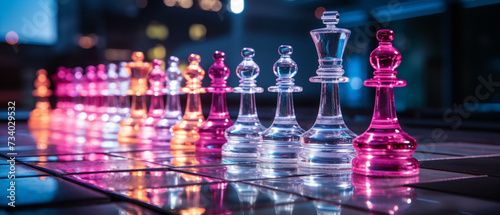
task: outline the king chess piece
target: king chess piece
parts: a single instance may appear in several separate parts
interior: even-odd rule
[[[155,144],[170,144],[170,141],[173,137],[173,133],[172,128],[181,121],[182,117],[182,113],[180,101],[180,94],[182,94],[181,89],[182,73],[178,66],[179,60],[176,56],[171,56],[168,61],[168,66],[165,73],[166,86],[163,90],[167,96],[167,100],[165,106],[164,114],[162,118],[157,122],[155,126],[156,131],[156,135]]]
[[[198,63],[202,60],[198,54],[191,54],[188,59],[190,64],[186,69],[183,75],[186,80],[186,86],[180,90],[187,95],[187,99],[185,112],[181,121],[172,128],[174,136],[171,140],[171,149],[176,150],[178,149],[190,151],[195,151],[195,142],[200,138],[197,129],[204,123],[205,119],[202,112],[202,107],[200,93],[205,93],[205,89],[201,85],[201,80],[204,78],[205,72]]]
[[[354,139],[354,147],[359,154],[353,161],[352,169],[354,173],[371,176],[387,176],[391,177],[414,176],[419,174],[419,162],[412,156],[417,146],[416,140],[402,131],[397,119],[394,100],[394,93],[393,88],[406,86],[406,81],[396,78],[397,73],[394,69],[400,65],[401,61],[401,55],[399,51],[391,45],[394,38],[394,31],[385,29],[377,32],[377,38],[379,42],[379,46],[370,54],[370,63],[375,70],[373,79],[364,80],[364,85],[368,87],[376,87],[376,93],[374,111],[371,123],[367,131]]]
[[[234,125],[226,130],[225,135],[227,142],[222,148],[222,155],[225,157],[240,157],[257,158],[257,148],[260,142],[260,135],[266,128],[261,123],[258,117],[255,99],[255,93],[262,93],[264,88],[257,87],[255,78],[256,79],[260,72],[260,67],[252,60],[256,52],[251,48],[243,48],[241,53],[243,60],[237,67],[236,74],[240,79],[239,87],[234,88],[234,93],[241,93],[240,100],[240,105],[238,117]]]
[[[230,69],[224,64],[225,53],[220,51],[216,51],[213,55],[214,63],[208,70],[208,76],[212,79],[210,87],[206,88],[208,92],[212,92],[212,102],[208,118],[204,124],[198,128],[198,133],[200,136],[199,140],[195,143],[197,152],[215,153],[220,155],[222,146],[228,141],[224,136],[225,130],[233,125],[227,109],[226,93],[232,92],[232,88],[227,86],[227,79],[230,74]]]
[[[342,68],[342,58],[346,44],[350,34],[350,30],[334,27],[339,21],[339,14],[335,11],[326,11],[321,18],[327,27],[310,31],[317,50],[319,59],[319,66],[316,72],[317,76],[309,78],[309,81],[315,83],[321,83],[320,103],[317,118],[313,126],[301,136],[301,142],[303,148],[299,155],[298,164],[303,167],[318,168],[345,169],[350,168],[352,159],[357,155],[352,145],[352,141],[357,135],[347,128],[344,122],[340,107],[339,92],[339,83],[345,83],[349,81],[349,78],[343,77],[344,71]]]
[[[28,123],[29,128],[36,129],[49,129],[50,115],[51,106],[48,98],[52,95],[52,91],[48,88],[50,87],[50,82],[46,70],[41,69],[36,72],[36,79],[34,83],[35,89],[33,92],[33,94],[37,99],[34,110],[30,112],[29,116]]]
[[[164,108],[163,91],[165,83],[165,74],[161,67],[162,61],[157,59],[153,60],[153,69],[149,72],[148,79],[150,87],[146,93],[148,95],[151,97],[149,110],[147,118],[141,123],[140,127],[140,131],[138,136],[140,143],[152,143],[156,137],[156,133],[155,126],[159,120],[163,117],[164,113]]]
[[[259,161],[268,162],[291,163],[295,163],[299,152],[301,148],[300,137],[304,131],[300,126],[296,120],[293,101],[293,92],[302,92],[302,87],[294,85],[294,77],[298,70],[296,63],[292,60],[290,56],[293,52],[292,46],[286,45],[281,45],[278,50],[281,57],[273,66],[274,74],[278,77],[276,85],[268,88],[268,91],[278,93],[277,106],[275,117],[273,122],[269,128],[262,132],[261,137],[261,144],[258,149],[257,153]]]
[[[137,139],[140,129],[140,125],[144,120],[147,116],[146,101],[146,91],[148,90],[147,79],[148,72],[151,70],[151,63],[143,62],[144,58],[144,54],[141,52],[134,52],[132,55],[133,62],[129,62],[126,66],[130,73],[130,87],[126,94],[132,96],[132,102],[130,112],[130,117],[121,122],[120,127],[120,131],[118,135],[118,141],[121,143],[137,143]]]

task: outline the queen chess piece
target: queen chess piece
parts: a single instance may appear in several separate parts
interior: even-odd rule
[[[240,79],[239,87],[234,88],[233,93],[241,93],[240,102],[239,113],[235,124],[226,130],[225,135],[227,142],[222,148],[222,155],[226,157],[242,157],[257,158],[257,148],[260,142],[260,135],[266,128],[261,123],[258,117],[255,99],[255,93],[262,93],[264,88],[257,87],[255,78],[256,79],[260,72],[260,67],[252,60],[256,52],[251,48],[243,48],[241,54],[244,60],[236,67],[236,74]]]
[[[273,122],[270,127],[261,133],[261,144],[258,148],[257,153],[258,160],[263,162],[286,163],[296,163],[297,156],[301,148],[300,137],[304,131],[300,126],[296,120],[295,112],[293,102],[293,92],[302,92],[302,87],[294,85],[294,77],[298,70],[296,63],[292,60],[290,56],[293,52],[292,46],[286,45],[281,45],[278,50],[281,57],[273,66],[274,74],[278,77],[276,85],[268,88],[268,91],[278,93],[277,106],[275,117]]]
[[[395,108],[393,87],[406,87],[406,81],[396,78],[397,73],[394,69],[400,65],[401,61],[401,55],[399,51],[391,45],[394,38],[394,33],[392,30],[384,29],[378,31],[376,36],[379,42],[379,46],[370,54],[370,63],[375,70],[373,79],[365,80],[364,85],[368,87],[376,87],[375,107],[371,123],[367,131],[354,139],[354,147],[359,154],[353,161],[352,169],[354,173],[371,176],[386,176],[393,177],[414,176],[419,174],[419,162],[412,156],[417,146],[416,140],[402,130],[398,122]]]
[[[191,54],[188,59],[190,64],[186,69],[183,75],[186,80],[186,86],[181,89],[182,92],[187,94],[186,110],[182,119],[179,123],[172,128],[174,135],[175,136],[171,139],[170,146],[172,150],[180,150],[195,151],[195,143],[200,137],[197,130],[205,121],[202,111],[202,107],[200,93],[205,93],[206,91],[201,84],[201,80],[205,77],[205,72],[198,63],[202,60],[198,54]]]
[[[339,83],[349,82],[349,78],[343,77],[344,71],[342,68],[342,58],[346,44],[350,34],[350,30],[334,27],[339,21],[339,15],[337,11],[325,11],[322,17],[323,22],[326,26],[325,28],[315,29],[310,32],[317,50],[320,64],[316,72],[318,76],[312,77],[309,80],[314,83],[321,83],[320,105],[317,118],[312,128],[303,134],[300,139],[303,146],[302,150],[299,154],[298,164],[303,167],[341,169],[350,168],[352,159],[357,155],[352,145],[352,140],[357,136],[345,125],[341,111],[339,96]]]
[[[212,79],[210,87],[206,88],[208,92],[212,92],[212,102],[208,118],[198,129],[198,133],[200,137],[195,143],[197,152],[212,153],[219,154],[220,156],[222,146],[228,141],[224,136],[226,129],[232,126],[233,123],[229,115],[227,107],[226,94],[232,92],[232,88],[227,85],[227,79],[230,74],[230,69],[224,64],[225,53],[220,51],[216,51],[213,55],[214,63],[208,70],[208,76]]]
[[[155,126],[156,131],[156,135],[155,144],[164,144],[168,145],[173,137],[173,133],[172,128],[181,121],[182,117],[182,113],[180,101],[180,94],[182,94],[181,89],[182,73],[178,67],[179,63],[179,59],[175,56],[171,56],[168,61],[168,66],[165,73],[166,85],[167,87],[163,89],[164,92],[167,96],[167,100],[165,105],[164,116],[157,122]]]

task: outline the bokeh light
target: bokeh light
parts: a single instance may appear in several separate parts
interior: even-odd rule
[[[136,3],[139,8],[145,8],[147,6],[148,2],[147,0],[136,0]]]
[[[84,49],[88,49],[92,48],[95,44],[95,42],[93,38],[89,36],[81,36],[78,41],[78,45],[82,48]]]
[[[168,27],[162,24],[161,24],[154,22],[155,23],[150,23],[146,28],[146,34],[148,38],[153,39],[164,40],[168,37],[169,33]]]
[[[241,13],[244,9],[244,0],[231,0],[229,4],[229,7],[230,11],[236,14],[237,14]]]
[[[204,39],[206,35],[207,30],[205,26],[202,24],[192,24],[189,29],[189,37],[194,41],[199,41]]]
[[[166,55],[166,51],[165,47],[161,44],[157,44],[155,47],[151,48],[147,51],[147,55],[148,59],[152,60],[157,59],[164,59]]]
[[[178,0],[179,7],[180,5],[183,8],[187,9],[191,7],[192,7],[193,3],[193,1],[191,0]]]
[[[18,43],[19,39],[19,37],[17,33],[13,31],[9,31],[6,35],[5,38],[6,42],[11,45],[14,45]]]
[[[318,7],[317,9],[316,7],[314,14],[315,12],[315,17],[319,19],[321,19],[321,17],[326,10],[326,8],[322,7]]]
[[[165,0],[163,1],[166,6],[171,7],[175,6],[177,1],[175,0]]]

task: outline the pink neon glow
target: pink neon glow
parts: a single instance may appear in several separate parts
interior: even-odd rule
[[[354,147],[359,155],[352,162],[352,169],[354,173],[373,176],[390,176],[397,177],[418,175],[419,171],[419,163],[412,155],[417,146],[416,140],[404,132],[402,130],[398,122],[395,109],[393,87],[402,87],[406,85],[406,81],[396,78],[397,72],[393,70],[398,67],[401,62],[401,53],[391,45],[394,38],[394,31],[385,29],[377,32],[377,38],[379,41],[379,46],[370,54],[370,63],[375,70],[373,78],[365,81],[364,85],[368,87],[376,87],[375,106],[371,124],[367,131],[353,140]]]
[[[198,132],[201,138],[195,143],[196,147],[196,151],[212,152],[217,153],[221,153],[221,148],[223,144],[227,142],[227,140],[224,136],[225,130],[233,125],[228,112],[226,98],[226,93],[232,92],[232,88],[227,86],[227,79],[230,74],[230,69],[224,64],[225,52],[215,51],[213,58],[215,62],[208,70],[209,77],[212,79],[211,86],[207,88],[207,91],[212,93],[212,103],[209,115],[205,123],[199,127]]]

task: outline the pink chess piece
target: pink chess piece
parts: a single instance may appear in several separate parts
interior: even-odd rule
[[[404,132],[402,130],[398,122],[395,109],[393,87],[402,87],[406,85],[406,81],[397,78],[394,69],[398,67],[401,62],[401,55],[398,50],[393,47],[391,42],[394,38],[394,31],[385,29],[377,31],[377,38],[379,41],[379,46],[370,54],[370,63],[375,70],[373,79],[365,80],[364,85],[368,87],[376,87],[375,107],[371,123],[367,131],[353,140],[354,147],[359,155],[352,162],[352,169],[354,173],[372,176],[384,176],[397,177],[418,175],[419,171],[419,163],[412,155],[417,146],[416,140]]]
[[[212,93],[212,103],[210,112],[208,118],[204,124],[198,128],[198,132],[201,138],[195,143],[196,151],[201,152],[208,152],[221,153],[221,148],[223,144],[227,142],[227,140],[224,136],[225,130],[233,125],[228,112],[226,98],[226,93],[232,92],[232,88],[227,86],[227,81],[226,81],[230,74],[230,69],[224,64],[225,53],[220,51],[215,51],[213,58],[215,61],[208,71],[209,77],[212,79],[211,86],[207,88],[207,91]]]

